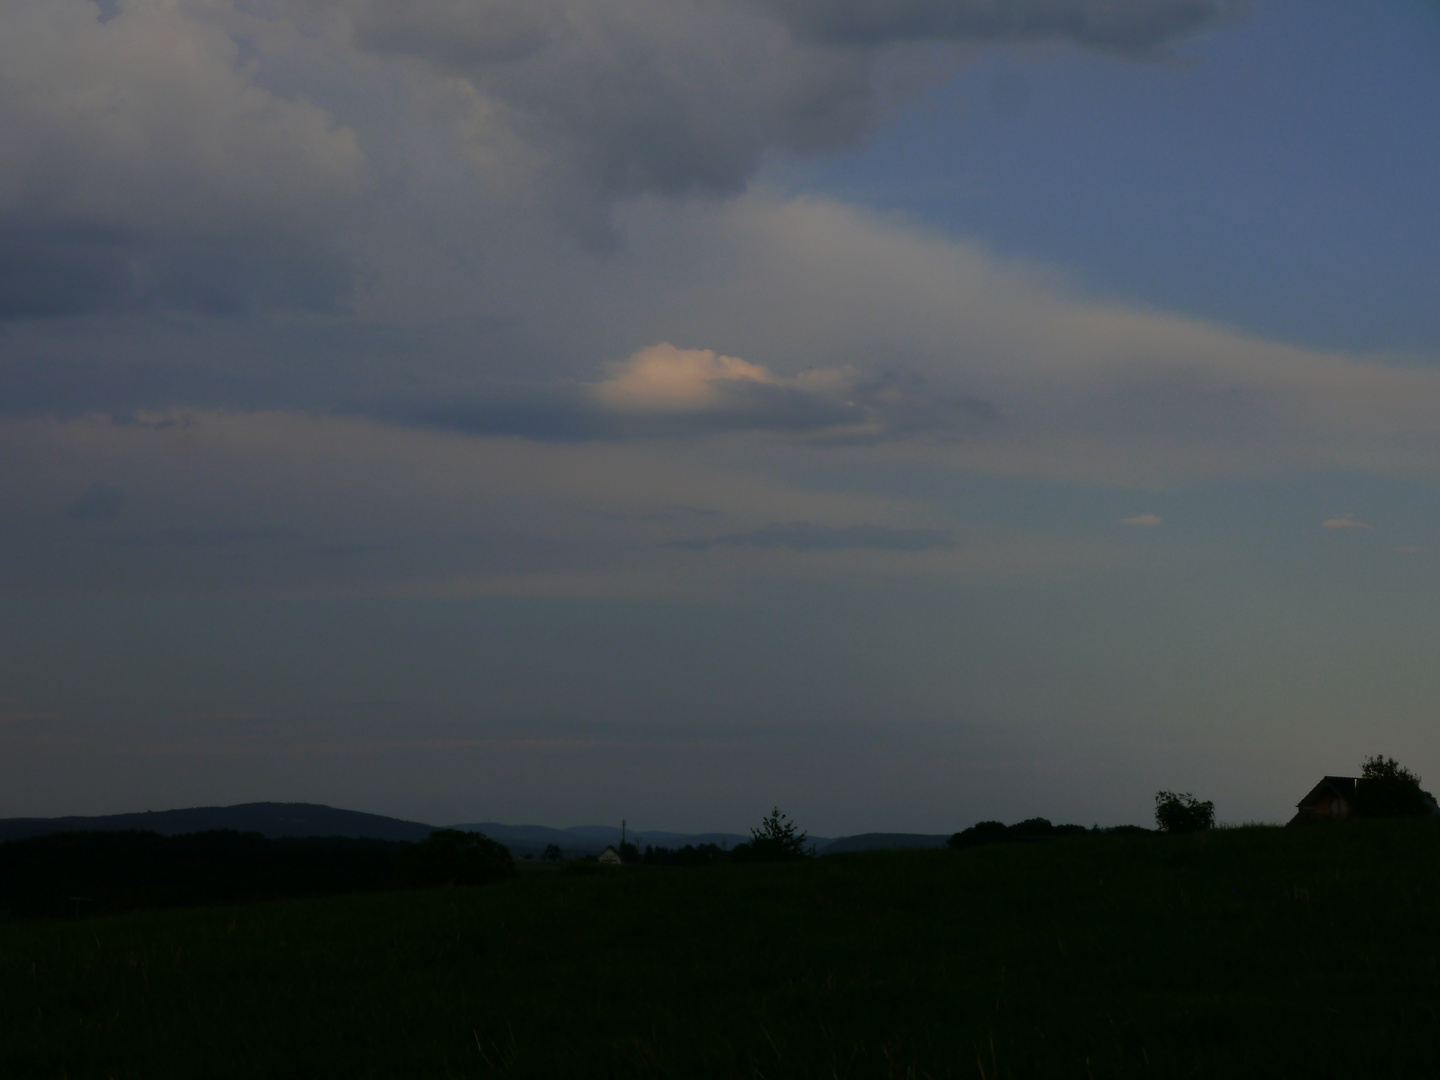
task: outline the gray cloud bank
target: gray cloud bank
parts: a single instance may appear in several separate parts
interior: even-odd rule
[[[640,192],[737,191],[772,145],[804,152],[848,147],[872,128],[879,102],[876,63],[883,51],[900,42],[1065,40],[1084,45],[1139,53],[1219,20],[1225,5],[1205,0],[1031,0],[999,5],[989,2],[828,3],[800,1],[702,3],[691,0],[631,0],[623,5],[599,0],[416,0],[403,4],[362,0],[337,7],[361,49],[409,58],[455,74],[507,113],[511,131],[544,147],[547,166],[565,165],[603,196]]]
[[[614,242],[609,215],[616,200],[637,195],[736,194],[750,181],[768,151],[825,152],[853,146],[875,128],[908,61],[899,42],[1065,39],[1083,46],[1137,51],[1200,27],[1219,16],[1217,4],[1169,0],[1030,2],[1015,5],[914,3],[871,10],[863,6],[664,0],[143,0],[17,0],[0,10],[0,123],[7,142],[0,160],[0,320],[65,316],[97,311],[182,310],[232,316],[269,311],[331,311],[352,301],[365,278],[355,250],[427,201],[473,218],[535,213],[601,246]]]
[[[881,121],[901,90],[967,59],[957,42],[1058,40],[1142,57],[1224,17],[1229,9],[1205,2],[846,3],[550,0],[244,0],[19,0],[0,9],[0,420],[0,511],[14,523],[10,564],[37,580],[111,573],[206,575],[210,556],[289,588],[316,571],[287,557],[332,550],[347,587],[604,595],[666,592],[676,579],[651,563],[739,565],[768,549],[850,552],[856,560],[924,549],[933,565],[990,565],[943,527],[957,518],[936,487],[886,478],[979,475],[1115,486],[1332,469],[1413,475],[1440,471],[1440,379],[1432,369],[1288,346],[1189,319],[1089,298],[1054,273],[882,214],[753,182],[766,156],[852,147]],[[708,540],[658,507],[709,507]]]
[[[226,22],[237,10],[226,4],[125,0],[107,14],[88,0],[23,0],[0,11],[0,128],[7,134],[0,174],[0,318],[70,314],[97,309],[151,305],[223,311],[324,305],[346,286],[347,273],[331,249],[336,217],[360,195],[363,157],[353,133],[312,102],[265,88],[243,56],[243,41]]]

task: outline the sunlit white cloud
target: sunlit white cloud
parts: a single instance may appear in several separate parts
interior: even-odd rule
[[[666,342],[640,351],[623,363],[615,365],[608,377],[594,388],[595,397],[605,405],[622,410],[685,411],[717,407],[723,401],[721,389],[727,382],[770,387],[784,385],[767,368],[734,357],[719,355],[710,350],[678,349]]]

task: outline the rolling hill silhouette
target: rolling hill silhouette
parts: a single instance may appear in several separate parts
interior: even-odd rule
[[[217,830],[258,833],[267,838],[336,837],[398,841],[426,840],[435,826],[317,804],[259,802],[223,807],[203,807],[111,815],[0,819],[0,842],[62,832],[140,830],[169,836]]]
[[[0,843],[61,832],[137,830],[172,836],[219,830],[257,833],[269,839],[319,837],[408,841],[425,840],[437,826],[318,804],[260,802],[221,807],[202,807],[110,815],[0,819]],[[550,843],[560,847],[565,858],[597,854],[608,845],[619,845],[622,830],[612,826],[578,826],[562,829],[532,825],[512,826],[493,821],[443,826],[481,832],[507,846],[517,857],[538,856]],[[837,838],[809,837],[820,855],[870,850],[943,846],[949,835],[871,833]],[[710,843],[730,848],[751,838],[745,834],[715,832],[698,834],[631,829],[627,837],[642,848],[648,844],[672,848]]]

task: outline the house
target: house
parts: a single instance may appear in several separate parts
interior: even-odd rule
[[[1297,805],[1297,813],[1288,824],[1347,818],[1350,814],[1358,778],[1351,777],[1325,776]]]
[[[622,861],[621,857],[613,846],[607,846],[598,857],[598,862],[602,864],[611,865],[620,865]]]

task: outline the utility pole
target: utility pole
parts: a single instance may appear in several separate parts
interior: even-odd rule
[[[622,819],[622,843],[621,847],[623,848],[625,844],[626,834],[626,829],[627,823],[625,819]]]

